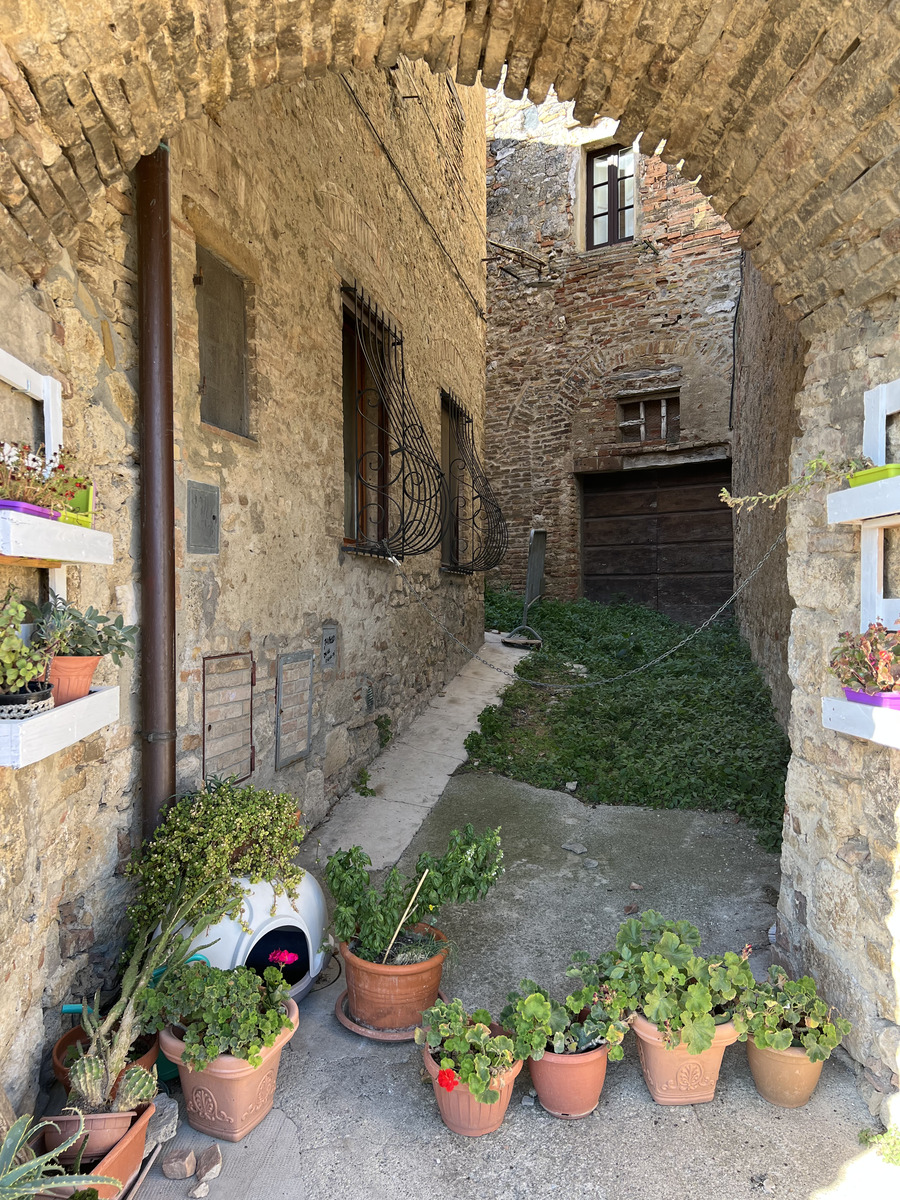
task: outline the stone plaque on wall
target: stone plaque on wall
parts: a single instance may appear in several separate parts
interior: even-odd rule
[[[323,625],[322,632],[321,659],[321,667],[322,671],[336,670],[338,661],[338,629],[336,624],[328,623]]]

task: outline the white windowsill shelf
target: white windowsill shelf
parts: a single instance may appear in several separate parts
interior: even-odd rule
[[[827,497],[828,523],[871,523],[870,527],[900,525],[900,477],[894,477],[832,493]]]
[[[895,749],[900,749],[900,710],[873,706],[840,699],[822,698],[822,720],[825,727]]]
[[[87,737],[98,730],[119,719],[119,686],[95,688],[88,696],[19,721],[0,720],[0,766],[18,768],[24,767],[41,760]]]
[[[75,564],[93,563],[106,565],[113,563],[113,539],[110,533],[0,508],[0,556]]]

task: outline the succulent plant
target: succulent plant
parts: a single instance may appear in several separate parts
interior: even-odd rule
[[[136,1105],[149,1102],[157,1093],[157,1081],[155,1065],[150,1072],[137,1064],[127,1068],[120,1080],[112,1111],[127,1111],[133,1109]]]
[[[26,690],[26,685],[41,676],[46,669],[49,658],[49,651],[25,644],[19,632],[22,623],[26,617],[26,607],[18,599],[15,589],[10,585],[0,607],[0,694],[13,694]]]

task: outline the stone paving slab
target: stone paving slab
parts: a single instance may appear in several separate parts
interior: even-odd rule
[[[626,1039],[626,1060],[610,1066],[600,1104],[594,1115],[577,1122],[557,1121],[532,1100],[527,1069],[519,1076],[507,1120],[498,1132],[481,1139],[461,1139],[444,1128],[414,1045],[383,1045],[357,1037],[339,1026],[332,1011],[343,981],[308,996],[297,1033],[283,1055],[275,1111],[243,1143],[222,1146],[226,1167],[210,1189],[210,1200],[381,1200],[440,1196],[449,1200],[562,1197],[596,1200],[754,1200],[769,1194],[782,1200],[897,1200],[900,1172],[858,1145],[858,1132],[872,1122],[847,1066],[835,1056],[826,1064],[819,1089],[807,1107],[789,1112],[766,1104],[754,1090],[741,1044],[727,1049],[715,1101],[704,1105],[666,1108],[653,1104],[643,1083],[632,1036]],[[454,777],[402,857],[407,864],[425,846],[439,851],[448,831],[466,820],[502,826],[507,871],[484,903],[444,909],[439,922],[456,947],[444,984],[448,994],[495,1008],[525,973],[560,988],[572,948],[599,949],[615,933],[626,905],[634,902],[695,921],[710,952],[763,940],[773,919],[779,860],[761,850],[749,829],[720,814],[651,811],[637,808],[586,808],[566,794],[542,791],[489,774],[473,773]],[[188,1182],[164,1180],[157,1165],[142,1189],[140,1200],[173,1200],[187,1194]],[[176,1142],[202,1149],[210,1140],[183,1126]],[[561,849],[573,840],[588,847],[585,856]],[[586,856],[598,860],[596,869],[583,866]]]

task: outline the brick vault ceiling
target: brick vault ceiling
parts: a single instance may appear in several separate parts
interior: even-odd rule
[[[552,86],[585,124],[599,115],[620,118],[623,141],[643,132],[647,151],[667,138],[664,159],[684,165],[731,223],[789,312],[810,330],[827,326],[900,285],[900,100],[900,2],[894,0],[428,0],[4,0],[0,17],[0,259],[38,278],[73,238],[98,196],[183,121],[265,86],[326,72],[391,66],[401,54],[454,74],[459,83],[496,87],[506,67],[506,94],[541,101]]]

